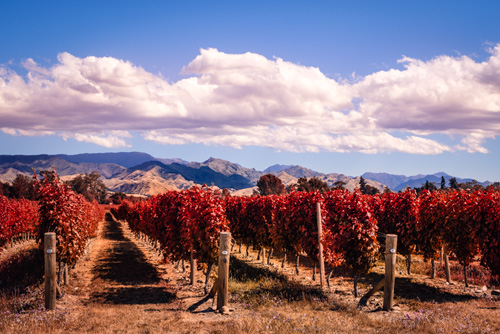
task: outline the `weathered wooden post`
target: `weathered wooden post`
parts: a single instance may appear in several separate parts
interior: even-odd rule
[[[194,285],[195,277],[196,265],[196,261],[194,258],[194,251],[192,247],[191,246],[190,255],[190,264],[191,268],[190,273],[190,285]]]
[[[48,310],[54,310],[56,303],[56,288],[57,290],[56,281],[56,234],[53,232],[48,232],[44,234],[44,251],[45,273],[45,308]]]
[[[222,313],[229,313],[228,302],[228,290],[229,270],[230,250],[231,232],[221,232],[220,236],[219,247],[218,279],[217,282],[217,310]]]
[[[322,240],[322,223],[321,208],[321,204],[322,203],[318,202],[316,203],[317,217],[318,239],[319,249],[319,253],[320,275],[320,284],[321,288],[323,288],[323,284],[325,280],[325,271],[323,255],[323,248],[321,240]]]
[[[397,235],[391,234],[386,234],[385,260],[385,274],[384,291],[384,295],[383,310],[391,310],[393,306],[394,300],[395,271],[396,267],[397,243]]]
[[[444,245],[443,250],[443,254],[445,266],[445,271],[446,279],[448,283],[451,283],[451,279],[449,261],[447,245]]]

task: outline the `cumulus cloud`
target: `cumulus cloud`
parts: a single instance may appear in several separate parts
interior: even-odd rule
[[[60,54],[56,65],[45,69],[30,58],[22,63],[28,75],[22,76],[7,67],[0,67],[0,130],[10,135],[54,135],[111,148],[129,146],[130,131],[141,132],[145,139],[171,145],[194,143],[235,147],[262,146],[284,151],[303,152],[333,151],[338,152],[405,152],[419,154],[437,154],[449,151],[487,152],[483,144],[500,133],[500,45],[492,49],[488,61],[477,62],[468,57],[441,56],[426,62],[406,57],[400,60],[405,69],[376,72],[354,82],[338,81],[326,76],[317,68],[297,65],[278,58],[270,59],[254,53],[229,54],[213,49],[202,49],[197,57],[182,69],[185,79],[171,83],[127,61],[109,57],[93,57],[79,58],[67,53]],[[447,134],[458,143],[447,144],[428,138],[433,134]]]

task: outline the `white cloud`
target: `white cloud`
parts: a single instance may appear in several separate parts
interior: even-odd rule
[[[199,55],[182,70],[187,78],[171,83],[129,62],[110,57],[93,57],[79,58],[67,53],[60,54],[56,65],[45,69],[30,59],[22,63],[29,73],[23,77],[6,67],[0,67],[0,128],[5,133],[15,135],[40,135],[51,134],[112,148],[129,146],[130,131],[138,131],[148,140],[171,145],[199,143],[240,148],[248,145],[263,146],[285,151],[386,152],[405,152],[419,154],[437,154],[448,151],[488,152],[482,144],[500,133],[500,45],[492,48],[490,58],[484,62],[476,62],[470,58],[441,56],[427,62],[405,57],[401,60],[406,69],[376,72],[366,77],[357,77],[355,83],[339,82],[326,76],[317,68],[293,64],[280,58],[268,59],[255,53],[227,54],[214,49],[202,49]],[[446,134],[460,142],[451,145],[427,138],[433,134]]]

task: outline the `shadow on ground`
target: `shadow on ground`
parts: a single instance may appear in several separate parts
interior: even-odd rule
[[[397,277],[396,280],[394,293],[396,298],[401,298],[418,301],[443,303],[446,302],[461,302],[479,298],[470,295],[460,294],[454,294],[439,288],[418,282],[412,281],[411,277]],[[375,285],[385,277],[381,274],[371,273],[359,282],[368,283]]]
[[[121,225],[108,213],[106,216],[104,230],[104,240],[107,240],[109,245],[103,252],[92,271],[93,275],[93,281],[105,285],[104,290],[100,291],[96,291],[92,294],[92,298],[105,303],[130,304],[168,303],[176,298],[175,294],[167,290],[166,287],[159,286],[161,279],[156,267],[149,263],[143,252],[138,247],[135,243],[125,236]],[[106,288],[106,284],[111,286]],[[120,285],[117,287],[112,285]]]

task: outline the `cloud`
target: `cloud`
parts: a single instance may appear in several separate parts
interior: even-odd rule
[[[205,49],[181,71],[187,78],[171,83],[129,62],[111,57],[76,57],[68,53],[59,53],[57,64],[45,69],[30,58],[23,63],[28,75],[22,76],[7,67],[0,67],[0,127],[3,132],[14,135],[56,135],[111,148],[129,146],[130,131],[138,131],[148,140],[171,145],[197,143],[235,147],[262,146],[291,152],[405,152],[417,154],[436,154],[457,150],[486,153],[483,143],[500,133],[500,44],[492,49],[488,61],[477,62],[467,57],[440,56],[427,62],[406,57],[401,58],[404,70],[391,69],[356,78],[355,82],[335,80],[326,76],[317,68],[293,64],[280,58],[268,59],[255,53],[229,54],[213,49]],[[429,137],[434,134],[447,134],[457,143],[445,144]]]

